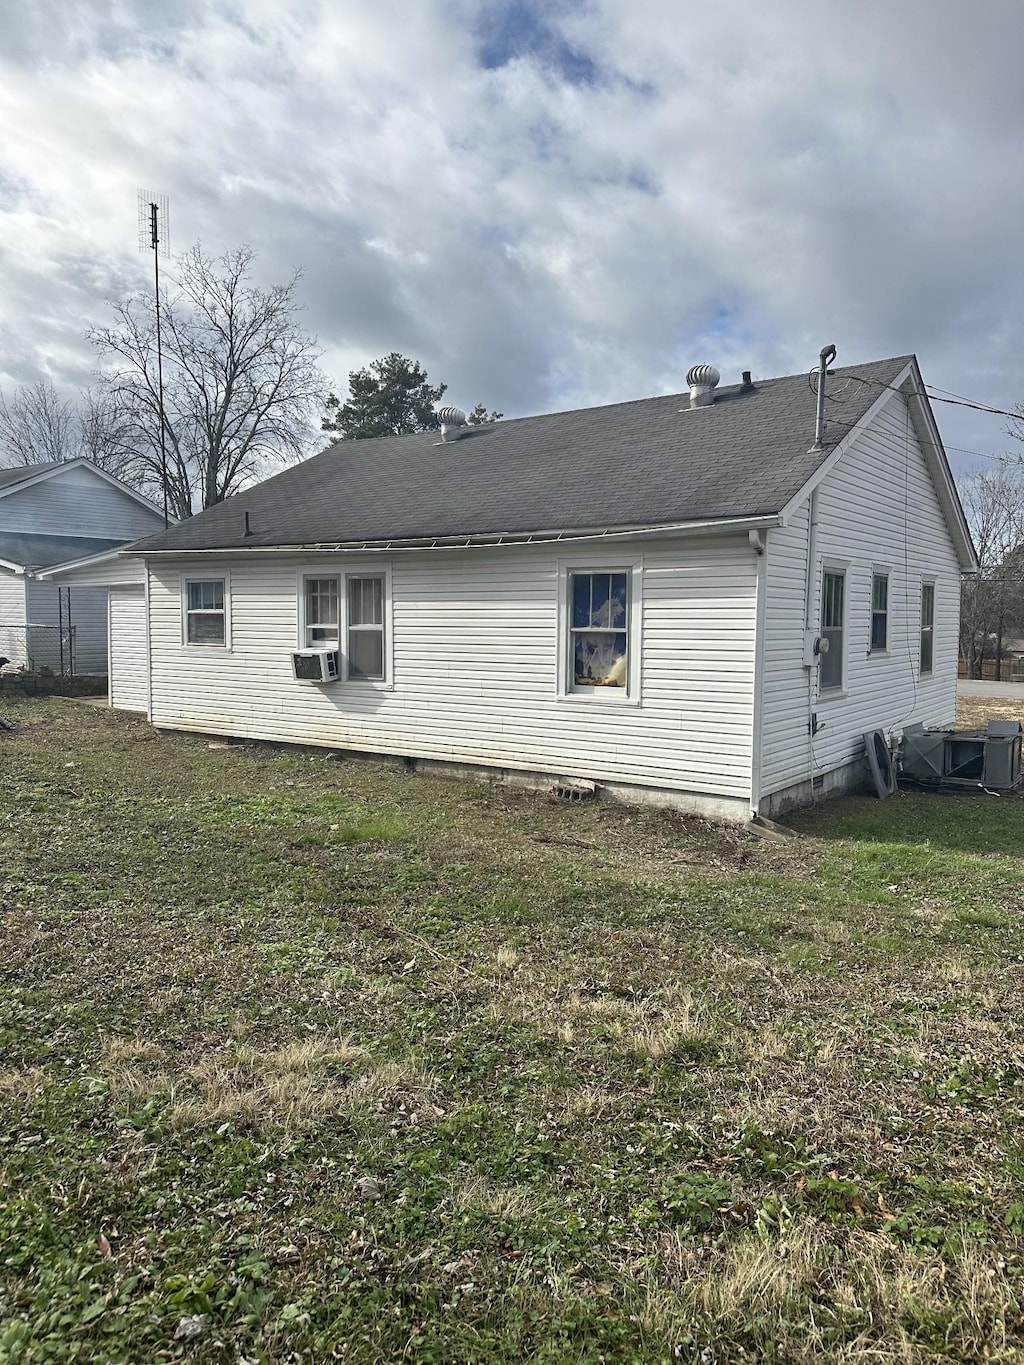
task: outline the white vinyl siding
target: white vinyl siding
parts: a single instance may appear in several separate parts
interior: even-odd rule
[[[769,532],[761,793],[780,791],[856,759],[863,751],[863,735],[868,729],[901,727],[912,721],[945,726],[955,719],[960,577],[959,563],[902,394],[894,394],[821,483],[818,494],[817,561],[813,567],[811,621],[821,620],[822,573],[835,560],[846,564],[846,676],[842,694],[832,697],[818,687],[817,669],[802,668],[809,511],[806,501],[794,514],[789,525]],[[937,582],[933,675],[919,677],[921,579]],[[872,579],[880,563],[888,566],[887,653],[871,655]],[[809,735],[810,715],[817,715],[818,733]]]
[[[170,565],[151,560],[152,719],[158,725],[552,773],[707,794],[750,802],[757,559],[745,536],[695,537],[632,544],[623,563],[642,555],[642,705],[592,706],[560,693],[566,638],[559,629],[565,546],[409,553],[367,566],[337,556],[248,555],[221,562],[230,574],[232,652],[180,649],[180,578],[205,576],[199,556]],[[300,634],[300,584],[302,577],[387,575],[393,657],[386,686],[338,684],[306,689],[292,680],[290,655]]]
[[[143,586],[112,587],[109,596],[110,644],[109,663],[109,698],[111,708],[142,712],[148,711],[148,691],[145,594]]]
[[[0,656],[7,658],[13,665],[22,666],[27,662],[25,633],[22,628],[27,620],[26,593],[26,578],[0,567]]]

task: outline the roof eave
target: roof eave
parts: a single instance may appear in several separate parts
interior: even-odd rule
[[[197,555],[234,555],[246,553],[366,553],[493,548],[548,544],[591,542],[672,534],[678,535],[738,532],[781,525],[780,513],[763,513],[731,518],[711,518],[644,526],[636,525],[597,529],[569,529],[413,538],[219,547],[174,547],[155,549],[127,549],[123,554],[134,557],[185,557]]]

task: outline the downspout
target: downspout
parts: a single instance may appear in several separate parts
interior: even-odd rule
[[[144,561],[146,575],[144,592],[145,614],[146,648],[147,694],[147,720],[149,724],[154,724],[153,693],[152,644],[150,617],[151,613],[151,597],[150,586],[151,580],[150,563],[147,557]]]
[[[761,794],[766,635],[767,627],[767,567],[769,536],[768,530],[750,530],[747,535],[756,557],[755,620],[755,650],[754,661],[751,772],[751,818],[755,819],[758,815]]]
[[[804,637],[805,643],[817,630],[815,618],[815,588],[817,576],[818,508],[818,489],[814,488],[810,496],[809,503],[805,592],[805,620]],[[813,794],[813,782],[816,771],[816,762],[814,748],[814,738],[817,728],[815,707],[817,671],[819,666],[816,659],[807,664],[807,723],[808,745],[808,779]]]

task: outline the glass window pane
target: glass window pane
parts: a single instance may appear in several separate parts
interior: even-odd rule
[[[225,638],[224,616],[222,612],[212,613],[190,613],[188,617],[188,639],[189,643],[212,644],[224,644]]]
[[[829,642],[829,652],[820,655],[820,672],[819,683],[822,690],[841,687],[842,683],[842,659],[843,643],[841,631],[826,630],[822,633]]]
[[[360,629],[349,631],[348,670],[349,678],[382,679],[384,675],[383,638],[383,630]]]
[[[220,580],[213,581],[194,581],[188,583],[188,610],[222,611],[224,607],[224,583]]]
[[[623,573],[611,575],[610,599],[611,605],[609,625],[615,628],[625,629],[627,618],[627,575]]]
[[[884,575],[875,575],[873,579],[873,600],[872,604],[875,611],[887,611],[887,600],[888,578]]]
[[[572,584],[573,618],[572,622],[573,628],[579,629],[589,626],[591,622],[591,576],[586,574],[571,574]]]
[[[383,625],[383,577],[368,577],[364,578],[348,578],[348,609],[350,625]]]
[[[577,686],[604,686],[625,687],[627,683],[627,637],[625,632],[600,631],[596,632],[576,632],[573,637],[574,655],[574,679]]]
[[[844,580],[842,574],[826,573],[823,581],[822,630],[841,629],[843,622],[843,600]]]
[[[595,574],[590,576],[591,580],[591,602],[590,619],[586,624],[591,627],[610,627],[610,612],[609,603],[611,574]]]
[[[922,627],[931,627],[934,622],[934,584],[924,584],[922,591]]]
[[[883,612],[876,612],[872,614],[871,633],[871,650],[876,651],[886,650],[887,645],[887,615]]]

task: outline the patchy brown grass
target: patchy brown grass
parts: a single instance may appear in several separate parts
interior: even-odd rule
[[[55,702],[23,704],[0,786],[0,1042],[0,1358],[14,1362],[175,1360],[522,1361],[1010,1361],[1024,1358],[1022,868],[1024,831],[1019,800],[925,793],[833,802],[793,818],[801,837],[778,844],[675,816],[583,805],[266,747],[208,750],[204,741],[156,734],[139,721]],[[174,1335],[185,1318],[205,1324],[192,1344]]]

